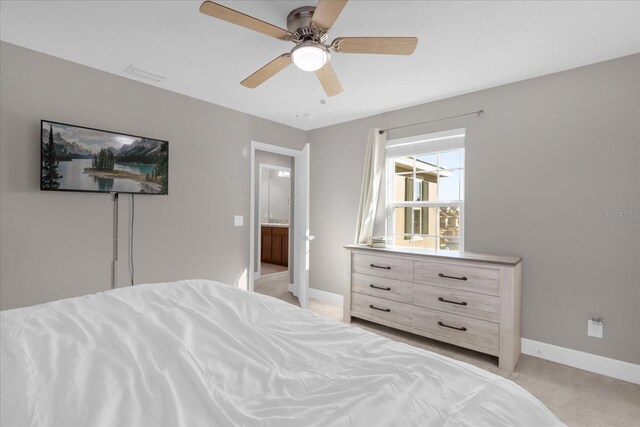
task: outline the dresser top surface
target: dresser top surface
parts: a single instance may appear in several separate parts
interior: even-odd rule
[[[365,245],[345,245],[344,248],[352,250],[361,250],[381,253],[407,255],[414,255],[435,258],[470,261],[486,263],[498,264],[515,266],[522,261],[522,257],[505,256],[482,254],[469,252],[447,251],[437,251],[432,249],[420,248],[398,247],[375,248]]]

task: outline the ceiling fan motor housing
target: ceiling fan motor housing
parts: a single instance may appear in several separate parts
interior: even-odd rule
[[[292,41],[298,44],[307,41],[314,41],[320,43],[326,43],[327,39],[326,31],[316,28],[311,21],[316,8],[315,6],[303,6],[290,12],[287,18],[287,28],[293,35]]]

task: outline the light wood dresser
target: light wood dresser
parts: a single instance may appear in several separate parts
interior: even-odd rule
[[[512,372],[520,357],[521,324],[521,258],[486,255],[464,252],[447,252],[408,248],[373,248],[363,245],[347,245],[347,287],[344,300],[344,322],[351,322],[352,316],[492,355],[498,357],[500,370]]]

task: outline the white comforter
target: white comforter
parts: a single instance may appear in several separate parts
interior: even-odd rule
[[[199,280],[137,286],[20,309],[1,312],[1,422],[3,426],[41,425],[52,426],[253,426],[414,426],[543,426],[562,425],[556,417],[534,397],[514,383],[480,369],[369,333],[351,326],[329,320],[270,297],[250,293],[215,282]]]

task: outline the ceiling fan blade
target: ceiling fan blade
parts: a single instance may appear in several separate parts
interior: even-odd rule
[[[387,54],[398,55],[409,55],[413,53],[417,45],[418,39],[414,37],[342,37],[334,40],[331,47],[338,52],[345,53]]]
[[[286,53],[276,58],[264,66],[242,81],[240,85],[250,88],[255,88],[291,64],[290,54]]]
[[[323,67],[315,72],[327,96],[331,97],[339,94],[344,91],[340,82],[330,62],[327,62]]]
[[[319,0],[312,18],[312,22],[314,26],[323,30],[329,30],[334,24],[348,0]]]
[[[204,1],[201,5],[199,9],[201,13],[256,31],[282,40],[291,40],[292,34],[286,30],[258,19],[211,1]]]

